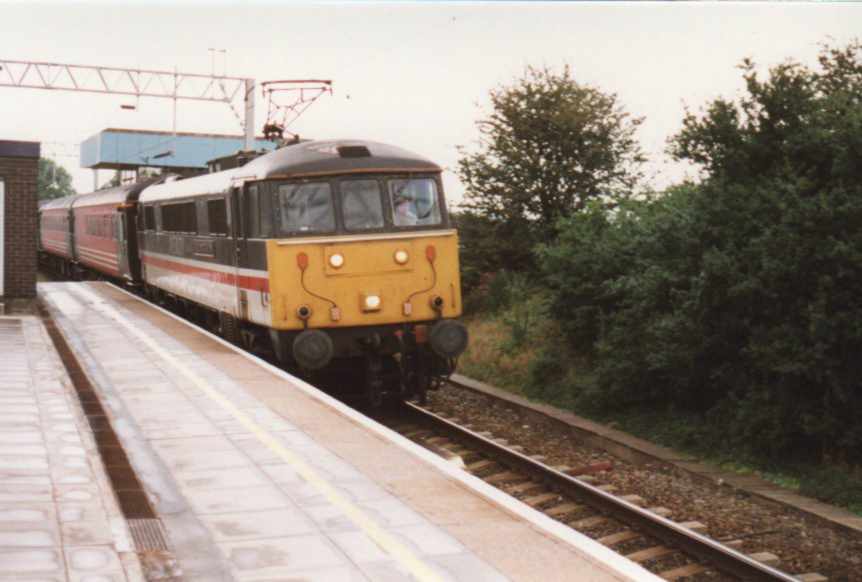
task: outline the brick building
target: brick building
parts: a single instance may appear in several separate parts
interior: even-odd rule
[[[0,212],[2,216],[0,224],[0,262],[2,266],[0,270],[0,304],[13,300],[34,298],[36,293],[37,247],[37,180],[40,143],[0,140]]]

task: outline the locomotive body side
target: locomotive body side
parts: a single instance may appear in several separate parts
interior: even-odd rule
[[[137,222],[139,250],[142,266],[142,278],[147,285],[207,307],[221,315],[265,327],[270,325],[271,320],[268,302],[269,284],[264,241],[253,240],[243,235],[240,224],[237,195],[231,185],[236,169],[213,174],[148,188],[142,193]]]

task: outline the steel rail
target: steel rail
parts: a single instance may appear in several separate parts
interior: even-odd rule
[[[640,532],[661,540],[717,570],[737,577],[743,580],[764,581],[798,582],[797,578],[759,562],[744,554],[660,516],[648,511],[567,474],[560,472],[528,456],[508,448],[437,415],[413,403],[404,402],[402,420],[414,420],[420,424],[429,425],[451,436],[484,454],[494,458],[511,469],[518,470],[539,479],[547,485],[560,493],[577,499],[592,507],[621,521]]]

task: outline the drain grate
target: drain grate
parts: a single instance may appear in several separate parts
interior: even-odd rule
[[[132,538],[138,551],[169,551],[166,534],[162,522],[158,519],[145,519],[133,518],[127,520]]]
[[[39,306],[43,322],[78,395],[82,407],[94,436],[98,450],[110,480],[121,510],[128,523],[137,551],[142,552],[154,550],[168,551],[167,535],[161,522],[156,516],[141,484],[136,475],[103,407],[98,395],[68,344],[44,306]]]

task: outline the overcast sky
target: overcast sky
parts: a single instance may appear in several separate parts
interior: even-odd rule
[[[291,128],[307,138],[360,138],[393,143],[427,156],[446,168],[445,183],[451,200],[459,200],[463,190],[454,173],[460,145],[469,145],[477,140],[475,122],[488,112],[488,90],[511,82],[528,65],[571,66],[577,80],[617,94],[628,112],[646,118],[638,136],[650,157],[654,185],[660,188],[685,176],[690,169],[671,163],[664,154],[666,139],[679,129],[685,104],[696,111],[713,97],[738,95],[742,86],[737,64],[748,55],[764,68],[790,58],[814,65],[819,43],[828,39],[842,45],[861,34],[862,3],[663,3],[454,3],[260,4],[249,6],[197,3],[59,5],[4,4],[0,1],[0,54],[1,58],[162,69],[210,73],[210,48],[226,49],[226,74],[260,80],[310,77],[334,79],[334,96],[322,98]],[[75,145],[108,126],[171,131],[172,117],[170,101],[143,98],[134,112],[119,107],[134,100],[126,97],[0,88],[0,139],[41,140],[44,152],[73,172],[78,191],[92,190],[92,172],[79,168]],[[241,127],[226,105],[179,102],[178,131],[241,133]],[[258,93],[257,131],[264,122],[262,97]]]

